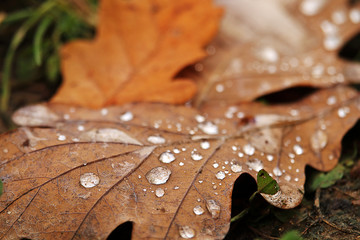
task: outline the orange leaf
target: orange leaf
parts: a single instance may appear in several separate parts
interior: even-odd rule
[[[64,79],[63,84],[51,101],[55,103],[64,103],[96,108],[112,104],[122,104],[126,102],[143,101],[151,101],[171,103],[183,103],[189,100],[196,92],[196,84],[189,79],[180,79],[173,81],[175,74],[187,65],[203,58],[206,54],[202,48],[213,36],[217,31],[221,10],[213,5],[210,0],[193,1],[189,0],[182,1],[158,0],[141,0],[123,1],[110,0],[102,2],[99,13],[100,21],[96,38],[92,41],[80,40],[65,45],[62,49],[62,68]]]

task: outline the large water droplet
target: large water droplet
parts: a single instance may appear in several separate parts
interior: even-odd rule
[[[201,123],[205,121],[205,117],[201,115],[197,115],[196,114],[195,119],[198,123]]]
[[[175,159],[175,157],[173,153],[169,152],[164,152],[159,156],[159,160],[164,163],[170,163],[174,161]]]
[[[171,174],[171,170],[165,167],[159,166],[161,167],[156,167],[149,171],[146,175],[146,177],[149,183],[152,184],[158,185],[163,184],[167,182]]]
[[[212,217],[212,218],[216,219],[219,218],[221,209],[219,204],[214,200],[210,199],[211,200],[206,200],[206,206]]]
[[[273,47],[267,46],[266,46],[259,51],[259,55],[260,59],[266,62],[268,62],[273,63],[278,61],[279,57],[278,53]]]
[[[222,171],[218,171],[220,172],[217,172],[215,176],[216,176],[217,179],[221,180],[225,178],[226,176],[224,172]]]
[[[163,137],[159,136],[149,136],[147,139],[147,141],[153,144],[164,144],[166,141]]]
[[[300,145],[296,144],[293,146],[293,148],[294,152],[298,155],[300,155],[304,153],[304,151],[302,147]]]
[[[351,110],[347,107],[341,107],[343,108],[339,108],[337,114],[338,112],[338,116],[341,118],[345,118],[346,116],[350,111]]]
[[[325,132],[321,130],[316,130],[311,137],[311,145],[312,149],[316,152],[320,152],[319,151],[326,147],[328,141],[328,137],[326,133]]]
[[[165,191],[161,188],[157,188],[155,191],[155,195],[160,198],[161,197],[163,197],[165,193]]]
[[[271,161],[269,162],[273,161],[274,158],[273,155],[267,155],[266,157],[268,161]]]
[[[202,142],[200,143],[200,147],[205,150],[210,148],[210,143],[207,141]]]
[[[86,188],[90,188],[94,187],[99,184],[100,180],[100,178],[96,175],[93,173],[84,173],[84,174],[80,176],[80,183],[82,186]]]
[[[191,158],[196,161],[198,161],[204,158],[203,157],[201,154],[200,154],[196,152],[192,152],[191,154]]]
[[[182,238],[189,239],[193,238],[195,235],[195,230],[188,226],[180,226],[179,229],[179,233]]]
[[[327,35],[324,39],[324,40],[323,44],[326,50],[330,51],[335,50],[340,46],[342,42],[340,38],[336,35]]]
[[[198,126],[203,132],[207,134],[212,135],[218,134],[218,126],[210,122],[207,122],[203,124],[199,124]]]
[[[252,145],[248,144],[247,144],[243,146],[243,149],[244,153],[250,156],[254,154],[255,153],[255,149]]]
[[[204,213],[204,209],[199,205],[198,205],[193,208],[193,212],[197,215],[202,215]]]
[[[352,9],[349,14],[350,19],[353,23],[358,24],[356,23],[360,23],[360,10],[358,9]]]
[[[130,112],[128,111],[124,113],[120,116],[120,120],[125,121],[131,121],[133,118],[133,114]]]
[[[231,166],[231,170],[235,173],[241,172],[242,170],[242,166],[236,163],[232,165]]]
[[[263,169],[263,165],[262,161],[258,160],[260,159],[255,158],[253,159],[249,159],[246,163],[247,166],[252,169],[258,172],[259,171],[262,169]]]

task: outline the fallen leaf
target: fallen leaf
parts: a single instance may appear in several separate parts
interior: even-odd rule
[[[121,1],[110,0],[101,2],[99,14],[100,22],[97,31],[97,37],[92,41],[78,40],[63,46],[61,53],[62,62],[63,84],[50,102],[57,103],[63,103],[87,107],[97,108],[112,104],[122,104],[128,102],[142,101],[163,102],[176,104],[185,102],[192,98],[196,92],[196,84],[189,79],[174,79],[175,75],[184,67],[201,59],[206,55],[202,47],[210,41],[217,31],[219,19],[221,15],[221,9],[214,6],[210,0],[193,1],[189,0],[181,1],[161,0],[143,0]]]
[[[216,40],[208,47],[208,51],[212,56],[195,65],[194,71],[188,71],[182,76],[196,78],[200,91],[195,101],[198,106],[207,101],[217,102],[222,101],[229,103],[244,102],[253,100],[263,95],[293,87],[303,86],[328,87],[336,85],[340,83],[359,82],[360,64],[346,61],[338,57],[338,52],[342,45],[359,31],[360,15],[360,3],[350,5],[347,0],[332,1],[318,0],[288,1],[268,0],[250,1],[244,0],[234,1],[226,0],[217,2],[225,7],[225,15]]]
[[[219,239],[224,237],[230,225],[232,188],[236,179],[243,173],[248,173],[255,178],[259,170],[264,169],[275,178],[281,190],[274,195],[261,194],[273,205],[283,208],[293,208],[301,202],[303,196],[305,177],[304,169],[307,164],[325,172],[335,166],[340,154],[342,137],[359,118],[360,98],[355,89],[340,87],[318,91],[299,102],[278,106],[267,106],[257,103],[229,106],[209,104],[198,110],[191,107],[149,103],[132,104],[95,110],[58,104],[41,104],[20,109],[13,117],[14,121],[23,127],[1,135],[0,171],[4,186],[4,192],[0,199],[0,233],[3,238],[58,239],[105,239],[118,225],[128,221],[133,222],[132,239],[159,238],[176,239],[180,238]]]

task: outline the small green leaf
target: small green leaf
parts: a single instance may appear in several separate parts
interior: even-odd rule
[[[303,240],[303,239],[298,231],[294,230],[293,230],[291,231],[290,231],[284,234],[280,239],[281,240]]]
[[[314,191],[319,188],[327,188],[333,185],[344,176],[345,167],[341,164],[338,164],[334,169],[327,173],[324,173],[320,172],[315,174],[310,177],[309,184],[309,189],[310,191]]]
[[[258,192],[272,195],[276,194],[280,189],[280,188],[277,182],[263,169],[258,172],[257,177]]]
[[[3,184],[0,178],[0,197],[2,195],[3,191]]]

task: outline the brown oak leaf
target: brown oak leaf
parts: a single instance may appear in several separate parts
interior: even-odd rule
[[[132,239],[177,239],[181,238],[220,239],[224,237],[230,226],[232,188],[236,179],[245,172],[254,177],[261,168],[267,170],[280,185],[280,192],[273,196],[262,194],[268,202],[282,208],[292,208],[300,203],[303,195],[305,178],[304,170],[307,165],[326,171],[335,166],[340,154],[341,138],[359,118],[360,100],[359,94],[350,87],[339,87],[317,91],[297,103],[270,106],[258,103],[228,106],[209,104],[198,110],[190,107],[150,103],[132,104],[95,110],[58,104],[43,104],[26,107],[17,111],[12,119],[23,127],[0,136],[0,171],[4,186],[4,192],[0,199],[0,236],[6,239],[22,238],[39,239],[105,239],[118,225],[128,221],[133,222]]]
[[[316,1],[308,0],[284,1],[270,0],[250,1],[242,0],[236,1],[228,0],[224,1],[220,0],[217,2],[225,6],[225,15],[217,38],[207,50],[214,55],[195,65],[195,70],[183,75],[188,77],[197,78],[200,91],[196,99],[197,105],[201,105],[204,101],[224,101],[229,103],[250,101],[266,94],[292,87],[304,86],[327,87],[342,83],[359,82],[360,65],[339,58],[338,53],[340,48],[359,31],[360,17],[360,3],[350,5],[348,0],[328,1],[322,0]]]
[[[210,41],[217,31],[219,19],[221,15],[221,9],[214,6],[210,0],[193,1],[189,0],[180,1],[162,0],[134,0],[130,1],[114,0],[101,1],[99,16],[100,21],[95,39],[91,41],[78,40],[64,46],[61,51],[62,61],[63,84],[50,102],[57,103],[63,103],[87,107],[97,108],[107,105],[139,101],[146,102],[151,101],[177,104],[187,102],[196,92],[196,84],[188,78],[180,79],[173,79],[175,75],[184,67],[201,59],[206,55],[202,47]]]

